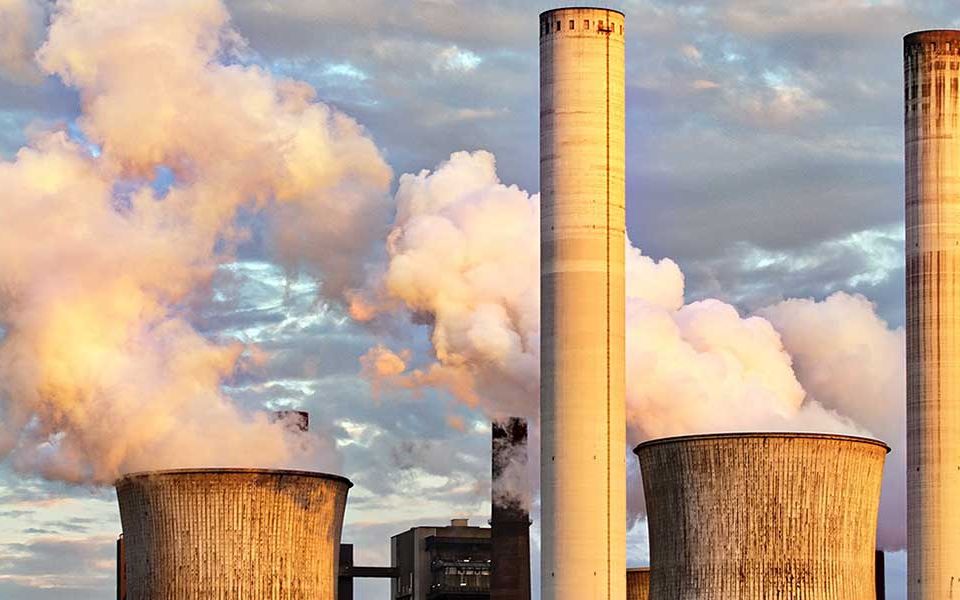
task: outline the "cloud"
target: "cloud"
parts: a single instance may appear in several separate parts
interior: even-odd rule
[[[34,60],[34,54],[42,42],[50,4],[44,0],[0,0],[0,76],[19,84],[36,84],[42,80],[43,75]]]

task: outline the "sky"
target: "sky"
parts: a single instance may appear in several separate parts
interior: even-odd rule
[[[627,15],[627,220],[629,237],[649,258],[672,260],[683,274],[683,302],[714,298],[734,307],[745,317],[759,311],[782,333],[802,385],[811,393],[800,344],[791,339],[784,299],[824,300],[839,291],[864,296],[893,336],[903,324],[901,36],[912,30],[960,26],[960,14],[948,1],[816,0],[801,3],[770,0],[638,0],[609,3]],[[245,409],[297,407],[309,411],[314,430],[328,442],[335,467],[353,480],[343,541],[355,543],[356,561],[377,566],[389,563],[389,537],[414,525],[442,523],[459,516],[485,525],[489,509],[489,433],[487,404],[464,401],[456,385],[413,383],[386,385],[366,373],[361,358],[383,343],[426,370],[439,352],[433,329],[442,317],[398,292],[389,300],[404,305],[399,317],[371,323],[357,317],[331,288],[333,266],[272,231],[261,215],[250,214],[248,235],[189,281],[207,296],[174,302],[191,308],[187,319],[198,336],[221,344],[234,340],[257,349],[256,366],[221,380],[223,394]],[[555,5],[538,1],[392,0],[228,0],[230,50],[212,60],[310,84],[317,100],[354,118],[362,129],[342,136],[373,141],[376,153],[345,144],[334,149],[351,157],[352,178],[383,192],[386,221],[403,230],[396,208],[422,192],[412,174],[436,170],[456,152],[485,150],[495,157],[496,175],[519,207],[535,201],[538,184],[538,12]],[[14,451],[0,466],[0,596],[11,600],[108,597],[113,591],[113,543],[120,529],[114,492],[95,477],[65,477],[60,470],[35,467]],[[116,151],[123,139],[93,107],[103,84],[63,49],[65,35],[45,53],[42,68],[34,59],[56,9],[44,1],[0,0],[0,27],[9,46],[0,46],[0,150],[7,163],[42,131],[60,130],[95,157]],[[150,164],[149,185],[165,194],[186,179],[169,155]],[[905,560],[901,550],[888,557],[888,598],[904,598]],[[631,526],[627,561],[634,566],[647,561],[642,518]],[[384,236],[371,240],[373,264],[395,258]],[[356,593],[361,600],[386,597],[383,582],[363,582]],[[0,293],[0,349],[15,323]],[[208,151],[245,165],[257,162],[226,144]],[[128,149],[121,168],[141,158]],[[209,104],[211,120],[221,107]]]

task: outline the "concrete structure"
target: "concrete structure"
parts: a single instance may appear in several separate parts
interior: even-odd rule
[[[531,600],[530,550],[529,530],[530,526],[530,491],[527,476],[527,451],[528,427],[525,419],[514,417],[508,420],[492,422],[491,485],[491,540],[492,552],[490,594],[491,600]]]
[[[889,447],[876,440],[837,435],[785,433],[703,435],[661,439],[642,444],[635,450],[640,460],[648,518],[651,569],[650,596],[656,599],[689,600],[767,600],[774,598],[830,600],[874,600],[876,592],[874,575],[877,519],[883,464]]]
[[[470,527],[467,519],[453,519],[448,527],[416,527],[391,537],[391,566],[398,570],[398,578],[391,583],[391,600],[486,600],[490,599],[491,533],[490,528]]]
[[[960,72],[960,31],[917,31],[904,39],[906,215],[907,441],[908,485],[908,596],[914,600],[947,598],[960,592],[960,469],[960,277],[960,141],[958,125],[958,76]]]
[[[624,101],[624,15],[614,10],[569,7],[540,14],[541,320],[541,473],[542,527],[541,589],[543,600],[623,599],[625,595],[625,536],[626,508],[624,372],[624,217],[625,106]]]
[[[353,600],[354,590],[354,579],[376,578],[383,579],[397,579],[400,571],[394,567],[361,566],[354,564],[354,544],[341,544],[339,554],[339,573],[336,600]]]
[[[123,529],[128,599],[133,600],[206,600],[212,598],[255,600],[297,600],[305,598],[335,598],[340,536],[348,489],[353,485],[343,477],[310,472],[248,469],[185,469],[132,474],[121,478],[116,484]]]
[[[626,581],[627,589],[626,600],[649,600],[650,575],[650,571],[647,566],[642,568],[635,568],[627,569],[627,577]]]

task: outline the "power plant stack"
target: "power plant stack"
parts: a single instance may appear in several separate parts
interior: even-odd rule
[[[206,600],[212,598],[232,598],[248,600],[297,600],[305,598],[334,598],[336,593],[340,538],[348,489],[353,485],[343,477],[310,472],[249,469],[188,469],[131,474],[116,483],[122,523],[128,597],[132,600]]]
[[[890,448],[876,440],[829,434],[758,433],[698,435],[661,439],[643,443],[635,450],[641,466],[648,519],[651,564],[649,597],[657,599],[694,600],[768,600],[772,598],[814,598],[818,600],[875,600],[876,531],[883,463]]]
[[[624,371],[625,116],[624,85],[624,15],[617,11],[593,8],[560,8],[540,14],[541,105],[540,110],[541,223],[541,400],[542,598],[548,600],[623,599],[626,592],[626,507]]]
[[[914,599],[946,598],[956,593],[960,574],[960,422],[960,254],[960,134],[958,127],[958,77],[960,70],[960,31],[938,30],[913,33],[904,39],[906,264],[908,526],[908,597]]]
[[[526,419],[514,417],[504,421],[493,421],[492,426],[492,443],[491,530],[492,553],[490,595],[491,600],[531,600],[530,571],[530,491],[527,486],[527,449],[528,429]]]

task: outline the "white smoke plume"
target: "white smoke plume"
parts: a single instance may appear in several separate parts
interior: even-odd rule
[[[65,0],[56,5],[46,41],[37,54],[41,68],[80,92],[82,140],[58,129],[40,133],[10,161],[0,162],[0,355],[0,450],[20,469],[75,482],[106,482],[130,470],[204,465],[278,466],[315,460],[323,449],[308,447],[265,416],[241,411],[221,390],[221,383],[243,368],[244,346],[212,342],[193,329],[189,310],[207,296],[212,273],[247,236],[237,215],[256,212],[269,223],[267,237],[273,252],[291,268],[316,263],[327,293],[334,297],[363,279],[364,252],[381,233],[389,207],[390,170],[363,129],[353,120],[314,100],[311,87],[241,63],[235,53],[243,47],[220,0]],[[173,174],[169,187],[153,181],[166,168]]]
[[[0,76],[15,83],[30,84],[39,82],[43,75],[34,58],[35,53],[42,43],[48,14],[51,4],[43,0],[0,0]]]
[[[882,437],[902,452],[903,332],[890,330],[876,315],[872,305],[861,297],[837,294],[822,302],[791,300],[744,318],[735,307],[715,299],[684,304],[683,274],[670,259],[655,261],[628,244],[626,251],[627,295],[627,384],[628,436],[633,443],[660,436],[702,432],[748,430],[793,430],[849,433]],[[539,372],[538,197],[498,181],[493,156],[485,152],[456,153],[434,171],[402,176],[397,196],[398,216],[386,244],[390,263],[365,296],[354,298],[354,315],[369,319],[401,308],[430,328],[434,354],[428,364],[411,367],[411,352],[396,353],[380,345],[364,357],[365,373],[382,384],[443,387],[468,404],[482,407],[490,416],[537,414]],[[891,548],[902,547],[903,480],[896,453],[888,472],[882,543]],[[636,468],[632,468],[631,509],[634,516],[642,510]]]

